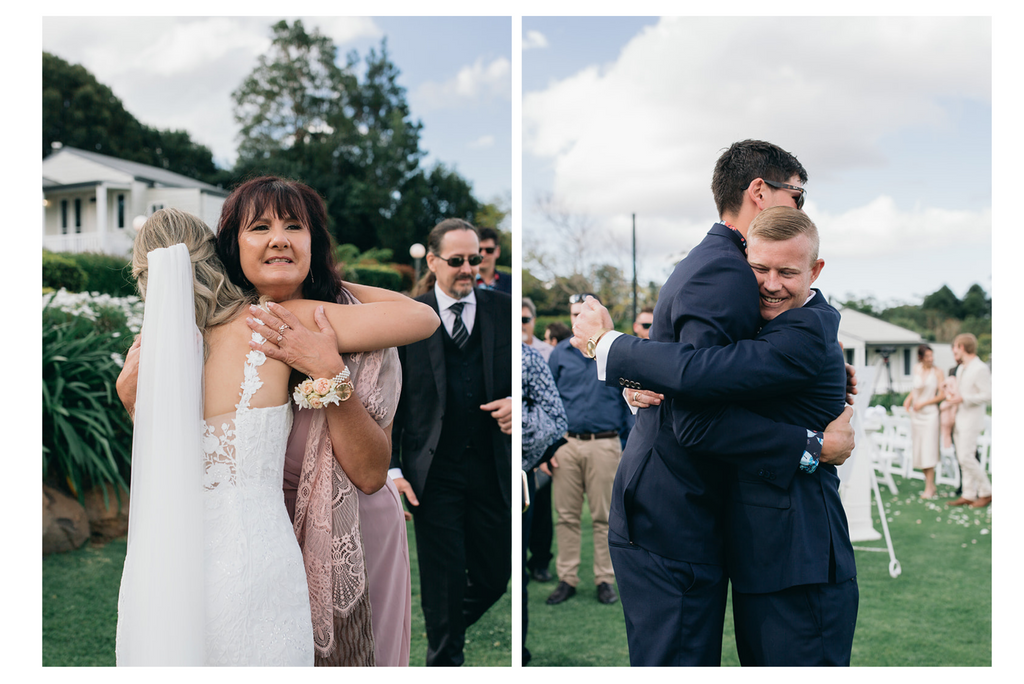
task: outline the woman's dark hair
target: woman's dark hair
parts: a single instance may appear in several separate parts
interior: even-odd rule
[[[927,351],[931,351],[933,349],[929,345],[925,344],[920,344],[917,349],[917,357],[919,361],[923,361],[924,356]]]
[[[302,292],[304,299],[337,302],[344,289],[334,257],[331,239],[327,226],[327,214],[324,202],[317,192],[303,183],[271,176],[266,176],[249,180],[236,187],[226,199],[223,205],[217,231],[217,252],[232,282],[248,291],[255,291],[255,287],[245,277],[240,264],[238,238],[240,230],[266,214],[293,218],[308,228],[311,237],[310,252],[310,270],[303,284]]]
[[[568,326],[561,322],[552,322],[546,327],[546,331],[550,333],[551,338],[559,342],[572,336],[572,331]]]

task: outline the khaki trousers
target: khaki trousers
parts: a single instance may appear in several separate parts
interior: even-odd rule
[[[576,588],[579,582],[581,535],[581,517],[584,495],[588,501],[593,527],[594,554],[593,571],[596,584],[614,582],[614,574],[608,546],[608,518],[612,488],[621,453],[621,444],[618,438],[583,440],[567,437],[567,442],[554,454],[559,467],[553,469],[552,484],[552,502],[557,514],[555,528],[558,550],[555,569],[560,580]]]
[[[978,416],[970,415],[961,415],[967,412],[962,408],[957,416],[954,429],[954,441],[957,458],[960,464],[962,480],[962,497],[975,502],[978,498],[991,496],[992,492],[990,481],[981,464],[976,458],[977,442],[980,435],[983,430],[983,411]]]

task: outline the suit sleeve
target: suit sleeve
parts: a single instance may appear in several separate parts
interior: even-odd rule
[[[961,388],[961,395],[964,405],[986,405],[991,403],[991,373],[986,364],[982,363],[974,375],[973,382],[966,386]]]
[[[783,313],[767,324],[756,339],[750,340],[742,339],[726,346],[714,346],[697,349],[690,342],[670,343],[643,341],[639,346],[650,359],[649,364],[639,368],[638,376],[631,378],[644,388],[687,401],[738,401],[784,395],[800,390],[814,383],[827,358],[825,336],[821,320],[815,312],[804,309],[795,309]],[[679,372],[665,373],[665,368],[676,368]],[[662,369],[662,373],[653,373],[655,367]]]
[[[401,447],[403,431],[405,420],[405,413],[407,409],[405,399],[406,394],[404,391],[399,394],[399,400],[392,426],[392,434],[391,459],[389,469],[401,468]],[[404,376],[404,369],[406,366],[406,346],[397,348],[400,365]],[[404,377],[403,378],[403,391],[405,388]]]
[[[678,343],[660,344],[653,355],[647,355],[632,336],[622,336],[613,342],[608,359],[608,384],[618,384],[619,377],[642,382],[665,374],[665,368],[674,368],[671,354],[681,351],[728,345],[750,336],[758,327],[760,319],[755,278],[747,265],[740,259],[718,259],[707,264],[689,280],[685,291],[679,293],[671,304],[672,321]],[[808,443],[808,431],[803,427],[777,423],[735,404],[711,404],[672,399],[670,412],[673,431],[679,443],[688,454],[719,459],[737,466],[741,474],[756,478],[762,469],[770,469],[777,475],[772,484],[787,489]],[[676,347],[665,356],[666,347]]]

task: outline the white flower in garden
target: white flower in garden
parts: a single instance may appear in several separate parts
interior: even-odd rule
[[[116,353],[111,353],[110,357],[119,367],[123,367],[124,363],[124,359],[121,354]]]

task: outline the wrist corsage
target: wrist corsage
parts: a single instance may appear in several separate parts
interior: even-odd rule
[[[298,406],[302,408],[320,409],[329,404],[339,405],[350,398],[354,390],[353,385],[349,379],[351,373],[347,367],[332,379],[322,378],[314,379],[310,377],[295,387],[293,394],[293,399]]]

